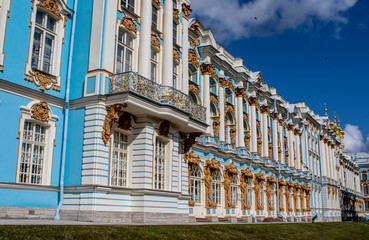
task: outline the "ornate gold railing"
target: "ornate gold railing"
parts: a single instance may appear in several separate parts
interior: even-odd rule
[[[205,122],[206,112],[205,108],[191,101],[188,95],[185,94],[172,87],[168,86],[163,86],[152,81],[134,72],[126,72],[117,74],[110,75],[109,94],[123,92],[133,92],[138,94],[155,102],[162,104],[173,106],[190,114],[192,118],[196,119],[200,121]]]

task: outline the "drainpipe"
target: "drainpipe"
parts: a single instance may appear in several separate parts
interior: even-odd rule
[[[318,146],[319,156],[320,172],[320,179],[321,187],[323,187],[323,183],[322,168],[321,153],[320,142],[320,136],[319,138],[318,136]],[[327,223],[328,222],[328,218],[325,216],[324,199],[323,195],[323,191],[321,191],[322,210],[322,215],[325,219]],[[320,126],[320,127],[319,136],[321,135],[320,134],[322,130],[322,126]]]
[[[72,21],[72,25],[70,41],[68,65],[67,76],[66,91],[65,102],[66,100],[65,111],[63,128],[63,132],[62,155],[61,163],[60,178],[60,190],[59,203],[56,210],[54,218],[55,222],[60,220],[60,216],[59,214],[63,203],[64,191],[64,176],[65,166],[66,150],[66,146],[68,131],[69,109],[69,99],[70,89],[71,71],[73,56],[74,39],[75,31],[76,18],[77,14],[77,10],[78,0],[74,0],[74,11]]]

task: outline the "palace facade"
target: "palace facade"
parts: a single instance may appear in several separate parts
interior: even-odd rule
[[[213,33],[198,20],[191,18],[190,0],[34,0],[22,1],[0,0],[0,143],[0,218],[39,218],[102,222],[137,223],[183,223],[201,221],[253,222],[266,221],[306,222],[316,215],[318,221],[340,221],[360,214],[364,198],[361,192],[358,165],[345,152],[343,143],[344,133],[336,119],[318,115],[303,102],[290,103],[277,93],[277,89],[268,85],[260,72],[247,69],[242,58],[233,56],[215,40]]]

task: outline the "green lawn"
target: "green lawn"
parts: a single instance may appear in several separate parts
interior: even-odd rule
[[[244,224],[200,225],[174,225],[170,226],[166,225],[150,226],[96,226],[92,225],[84,226],[63,226],[51,225],[47,226],[37,225],[39,226],[29,225],[22,226],[6,225],[0,226],[0,239],[100,239],[198,239],[296,239],[353,239],[357,240],[362,239],[369,239],[369,225],[349,222],[343,223],[319,223],[311,224],[305,223],[277,224]]]

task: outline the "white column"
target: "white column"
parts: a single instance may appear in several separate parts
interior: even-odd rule
[[[173,82],[173,1],[169,0],[166,0],[164,6],[164,30],[163,35],[164,33],[163,54],[163,85],[172,86]],[[151,0],[150,3],[151,5]]]
[[[285,164],[285,155],[284,140],[283,127],[282,123],[279,127],[280,137],[281,144],[281,148],[282,150],[280,163],[283,164]],[[287,132],[286,133],[287,135]]]
[[[139,41],[139,58],[138,73],[143,76],[150,79],[151,77],[151,64],[150,60],[151,54],[151,36],[152,14],[152,2],[150,1],[142,1],[141,4],[142,4],[141,11],[141,21]]]
[[[325,156],[324,141],[322,140],[320,140],[320,148],[321,150],[320,155],[321,161],[322,173],[322,177],[327,175],[325,173],[326,169],[325,163],[326,161]]]
[[[237,147],[241,148],[245,148],[244,135],[243,116],[243,100],[241,96],[237,97],[236,98],[236,105],[237,123]]]
[[[250,117],[251,123],[251,139],[250,152],[253,153],[257,153],[257,140],[256,123],[256,107],[255,105],[251,105],[250,107],[251,111]]]
[[[301,145],[300,139],[300,135],[296,134],[295,136],[295,140],[296,156],[296,167],[295,165],[296,169],[302,170],[301,165],[300,146],[301,148],[300,143]]]
[[[267,117],[267,112],[266,114],[265,112],[261,114],[262,122],[261,121],[262,135],[262,139],[263,143],[262,144],[262,156],[265,158],[271,157],[269,156],[268,155],[268,134]]]
[[[188,59],[189,42],[188,33],[188,20],[184,18],[183,19],[183,38],[182,49],[183,47],[182,56],[183,67],[182,74],[183,72],[182,87],[182,91],[186,94],[188,95],[189,82],[188,69],[189,68]]]
[[[210,118],[210,90],[209,86],[210,82],[210,78],[208,74],[204,75],[203,76],[203,84],[204,88],[203,95],[203,105],[206,109],[206,122],[209,126],[207,128],[206,133],[211,134],[211,130],[210,123],[211,123]],[[168,1],[170,0],[166,0]]]
[[[287,126],[287,131],[286,135],[288,135],[288,139],[289,153],[289,167],[294,167],[294,154],[293,137],[293,131],[291,131],[289,130],[289,126]]]
[[[219,79],[219,100],[220,118],[220,129],[219,127],[220,135],[220,142],[225,142],[225,134],[224,136],[225,128],[225,121],[224,102],[224,89],[221,82],[221,79]]]
[[[273,156],[276,161],[279,161],[278,156],[278,125],[279,125],[277,120],[276,117],[273,117],[273,129],[272,133],[273,145]]]

